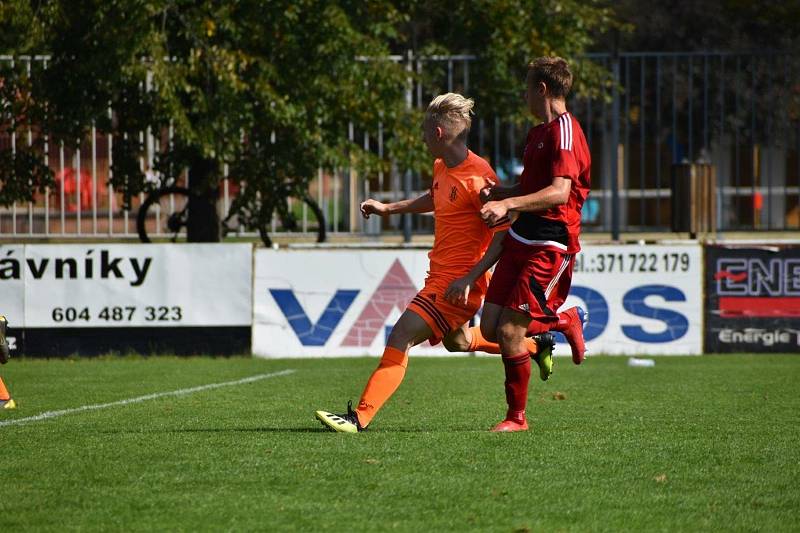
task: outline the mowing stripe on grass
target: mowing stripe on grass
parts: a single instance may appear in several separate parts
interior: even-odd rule
[[[294,373],[294,368],[266,374],[260,374],[232,381],[216,383],[164,392],[155,393],[123,400],[101,404],[87,405],[75,408],[45,412],[34,416],[5,421],[0,421],[0,427],[21,424],[54,418],[75,413],[131,404],[164,397],[171,396],[181,396],[213,389],[250,383],[270,378],[288,375]]]

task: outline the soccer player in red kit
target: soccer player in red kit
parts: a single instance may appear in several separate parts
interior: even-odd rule
[[[435,216],[435,233],[433,247],[429,254],[430,267],[424,288],[411,300],[391,332],[379,364],[368,380],[355,410],[349,405],[347,413],[337,414],[321,410],[314,414],[325,426],[337,432],[356,433],[365,430],[382,406],[389,400],[404,379],[410,348],[427,340],[434,344],[442,342],[449,351],[483,351],[489,353],[501,353],[500,346],[483,338],[479,327],[469,327],[469,321],[481,306],[489,281],[488,270],[497,260],[509,221],[501,216],[489,226],[481,218],[481,191],[496,184],[498,178],[487,162],[467,148],[466,141],[470,126],[473,101],[455,93],[447,93],[436,97],[428,107],[423,125],[423,135],[426,146],[436,159],[433,166],[433,179],[430,191],[417,198],[386,204],[370,199],[360,204],[363,216],[432,212]],[[541,379],[546,380],[552,369],[552,335],[546,334],[535,338],[524,339],[522,345],[528,347],[528,357],[533,357],[539,366]]]
[[[531,368],[529,353],[525,346],[526,335],[552,330],[565,331],[572,347],[574,361],[579,364],[583,357],[582,329],[577,337],[574,330],[583,326],[576,307],[558,316],[557,311],[567,297],[570,289],[575,255],[580,251],[579,238],[582,206],[590,190],[590,152],[580,124],[566,109],[565,99],[571,88],[573,77],[565,60],[557,57],[541,57],[528,64],[526,99],[529,111],[544,121],[528,132],[524,158],[524,168],[518,185],[490,192],[489,200],[481,209],[481,216],[489,224],[505,218],[512,212],[520,213],[504,240],[502,254],[491,280],[482,317],[483,334],[490,340],[494,324],[505,368],[505,386],[508,409],[506,417],[492,431],[519,431],[528,429],[525,413]]]

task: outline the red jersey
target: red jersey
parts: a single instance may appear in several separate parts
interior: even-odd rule
[[[560,176],[572,180],[570,195],[566,204],[543,211],[521,213],[509,231],[509,236],[524,244],[554,248],[572,255],[580,251],[579,238],[582,206],[589,192],[591,158],[588,146],[580,124],[569,112],[565,112],[549,123],[536,126],[528,132],[523,160],[524,167],[520,180],[523,195],[534,193],[552,184],[554,178]]]

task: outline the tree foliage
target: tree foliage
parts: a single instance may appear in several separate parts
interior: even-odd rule
[[[595,50],[607,52],[616,47],[623,51],[754,51],[794,51],[800,44],[800,3],[795,1],[777,2],[770,0],[698,0],[691,2],[680,0],[666,0],[648,3],[647,8],[642,10],[642,2],[635,0],[618,0],[611,3],[617,18],[625,23],[629,30],[617,36],[610,32],[593,34]]]
[[[404,64],[387,60],[388,54],[413,48],[416,54],[469,53],[479,56],[472,92],[482,110],[508,117],[519,116],[525,64],[536,55],[558,54],[574,60],[590,43],[590,32],[612,24],[611,12],[593,2],[581,3],[575,0],[436,2],[412,0],[243,0],[228,2],[205,0],[51,0],[38,3],[12,0],[2,4],[0,27],[8,32],[0,41],[8,54],[49,53],[49,67],[28,72],[4,66],[2,110],[7,131],[18,131],[26,123],[71,146],[85,138],[92,126],[113,137],[113,186],[132,195],[147,187],[139,160],[143,151],[140,131],[172,132],[171,141],[161,143],[154,165],[163,176],[175,177],[189,168],[192,188],[212,200],[226,165],[232,179],[241,182],[244,203],[274,196],[278,184],[290,181],[301,191],[319,168],[354,164],[364,168],[388,164],[348,140],[347,131],[350,121],[362,130],[376,132],[380,121],[388,134],[388,149],[401,168],[418,167],[426,158],[419,134],[419,113],[407,107],[404,96],[409,75]],[[40,144],[0,157],[1,205],[23,200],[52,183],[46,169],[34,155]],[[598,73],[579,60],[579,80],[595,80]]]
[[[473,95],[485,113],[508,118],[524,119],[525,113],[521,98],[527,65],[534,57],[556,55],[566,58],[570,62],[576,76],[576,91],[598,95],[602,92],[601,81],[607,76],[596,64],[582,55],[597,37],[618,27],[611,9],[595,1],[561,0],[530,1],[526,0],[475,0],[468,2],[428,2],[417,0],[409,0],[400,8],[411,15],[403,27],[405,36],[400,46],[410,43],[421,55],[458,53],[477,55],[477,61],[471,78],[474,82]]]

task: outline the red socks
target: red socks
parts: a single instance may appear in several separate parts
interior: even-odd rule
[[[521,423],[525,422],[525,411],[527,402],[528,390],[528,386],[531,373],[531,364],[529,352],[513,356],[509,356],[503,355],[502,359],[505,369],[505,389],[508,408],[506,419]]]

